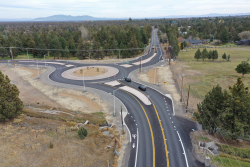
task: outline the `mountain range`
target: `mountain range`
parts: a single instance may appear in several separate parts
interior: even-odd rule
[[[126,20],[129,18],[107,18],[103,17],[103,18],[94,17],[86,15],[80,16],[62,15],[52,15],[54,16],[45,17],[41,17],[33,19],[24,18],[22,19],[12,19],[0,18],[0,22],[12,22],[16,21],[21,22],[21,21],[34,22],[46,22],[67,21],[93,21],[112,20]],[[199,15],[172,15],[160,17],[150,17],[146,19],[153,19],[170,18],[182,18],[199,17],[216,17],[223,16],[221,17],[230,16],[239,16],[250,15],[250,13],[243,13],[229,14],[225,14],[211,13],[213,14]],[[144,19],[146,18],[131,18],[134,19]]]

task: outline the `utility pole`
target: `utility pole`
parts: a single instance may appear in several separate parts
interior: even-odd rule
[[[10,52],[11,54],[14,67],[15,67],[14,59],[13,55],[12,48],[10,48]]]
[[[122,109],[122,105],[121,108],[121,115],[122,127],[122,134],[124,134],[124,130],[123,121]]]
[[[90,51],[89,53],[89,63],[90,61]]]
[[[187,101],[186,114],[188,110],[188,104],[189,98],[190,86],[189,84],[188,96]]]
[[[119,60],[120,58],[120,49],[119,51]]]
[[[181,93],[181,102],[183,99],[183,89],[184,85],[183,84],[183,80],[184,74],[182,74],[182,80]]]
[[[142,71],[142,57],[141,55],[140,64],[140,74]]]

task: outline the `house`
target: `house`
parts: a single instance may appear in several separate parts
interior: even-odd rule
[[[237,42],[237,45],[250,45],[250,40],[246,39],[244,39],[242,40]]]
[[[202,42],[203,40],[203,44],[205,44],[209,43],[210,39],[203,39]]]
[[[202,40],[190,39],[186,39],[184,40],[188,43],[192,43],[190,44],[194,46],[197,45],[203,45],[203,44]]]

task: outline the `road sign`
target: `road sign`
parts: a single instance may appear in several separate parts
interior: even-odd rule
[[[124,62],[128,64],[130,62]]]
[[[167,82],[163,82],[163,84],[167,84]]]

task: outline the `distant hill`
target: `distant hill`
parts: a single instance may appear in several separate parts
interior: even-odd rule
[[[212,14],[198,15],[172,15],[164,17],[161,18],[183,18],[198,17],[222,17],[235,16],[250,15],[250,13],[243,13],[229,14],[225,14],[211,13]]]
[[[118,20],[118,17],[117,19],[111,18],[98,18],[86,15],[80,16],[63,15],[62,15],[53,15],[55,16],[43,17],[34,19],[31,21],[90,21],[105,20]]]
[[[62,15],[53,15],[55,16],[43,17],[32,19],[25,18],[13,19],[0,18],[0,22],[19,22],[23,21],[27,22],[40,21],[45,21],[43,22],[49,21],[53,22],[60,21],[93,21],[112,20],[126,20],[129,18],[104,18],[106,17],[100,18],[94,17],[86,15],[80,16]],[[199,17],[222,17],[235,16],[250,15],[250,13],[242,13],[230,14],[226,14],[210,13],[212,14],[198,15],[172,15],[160,17],[147,17],[147,19],[152,19],[171,18],[182,18]],[[146,19],[144,18],[131,18],[134,19]]]

